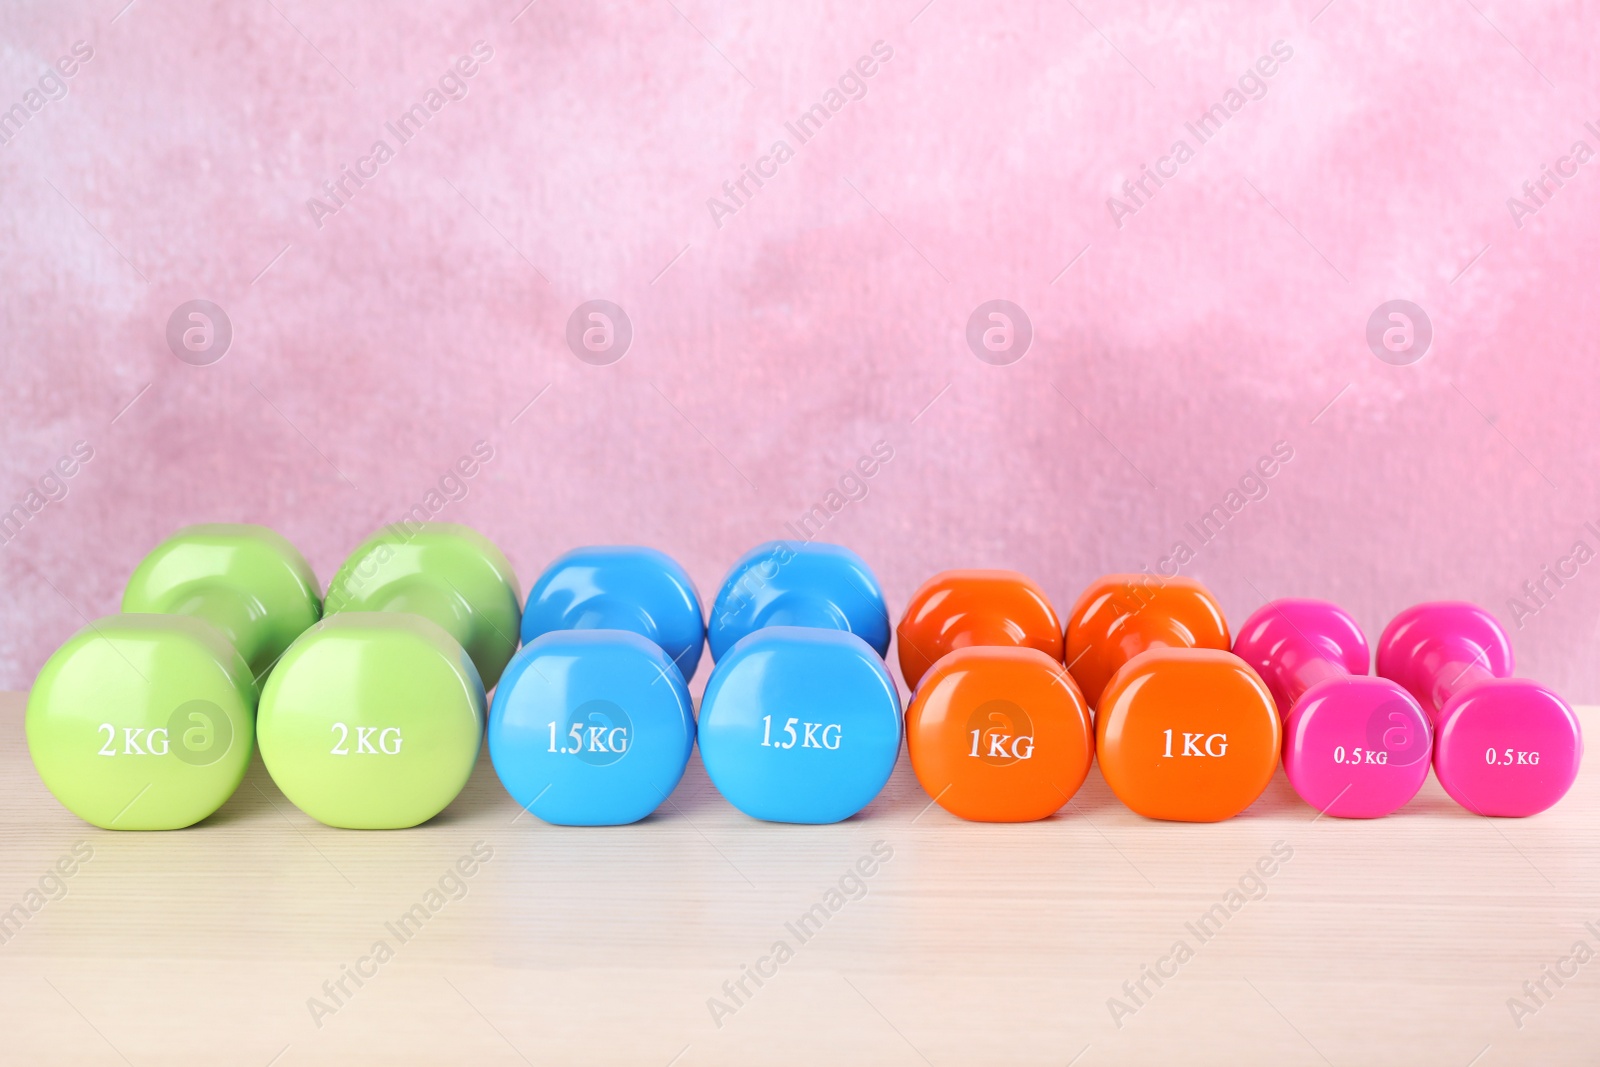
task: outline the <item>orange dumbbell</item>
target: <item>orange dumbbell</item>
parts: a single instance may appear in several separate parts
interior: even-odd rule
[[[1113,792],[1133,811],[1150,818],[1194,822],[1220,821],[1240,813],[1264,791],[1277,765],[1283,733],[1270,690],[1250,666],[1229,652],[1230,634],[1218,603],[1200,583],[1186,578],[1161,579],[1139,574],[1104,576],[1091,585],[1076,604],[1066,628],[1066,660],[1086,699],[1096,710],[1096,744],[1102,772]]]
[[[1028,578],[1011,571],[966,570],[944,572],[926,583],[914,594],[896,631],[902,675],[915,692],[905,718],[911,764],[923,788],[948,812],[973,821],[1018,822],[1045,818],[1064,806],[1086,778],[1094,756],[1092,728],[1086,703],[1063,663],[1061,622],[1042,590]]]

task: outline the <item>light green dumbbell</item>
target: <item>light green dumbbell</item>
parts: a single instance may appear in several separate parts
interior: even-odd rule
[[[330,826],[369,829],[402,828],[425,822],[443,810],[467,783],[481,748],[486,714],[485,684],[492,687],[516,649],[522,608],[516,579],[503,553],[479,533],[458,524],[402,524],[386,527],[350,555],[330,584],[325,619],[300,637],[284,655],[262,693],[257,728],[263,758],[278,788],[301,810]]]
[[[216,524],[185,527],[153,550],[137,567],[124,593],[121,614],[90,623],[65,643],[46,663],[33,686],[26,713],[26,733],[32,759],[47,787],[73,814],[107,829],[177,829],[200,821],[218,809],[238,788],[251,758],[259,681],[293,640],[316,622],[322,610],[316,580],[307,561],[283,537],[261,526]]]

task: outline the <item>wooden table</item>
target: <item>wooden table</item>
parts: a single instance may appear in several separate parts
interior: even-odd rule
[[[1559,807],[1531,820],[1489,820],[1466,815],[1432,781],[1401,815],[1369,823],[1315,817],[1281,777],[1244,817],[1212,826],[1149,823],[1122,808],[1096,772],[1066,812],[1041,824],[967,825],[930,806],[903,760],[886,792],[861,817],[830,827],[757,824],[736,812],[712,790],[698,761],[661,813],[627,829],[561,829],[520,814],[484,760],[458,802],[427,827],[397,832],[348,832],[322,827],[285,802],[257,760],[240,791],[213,819],[183,832],[99,832],[66,813],[42,787],[25,752],[21,694],[0,695],[0,910],[20,904],[0,946],[0,1062],[8,1064],[617,1063],[1132,1064],[1600,1064],[1600,913],[1600,775],[1589,769]],[[1592,737],[1598,711],[1581,711]],[[1524,981],[1548,989],[1531,1000]]]

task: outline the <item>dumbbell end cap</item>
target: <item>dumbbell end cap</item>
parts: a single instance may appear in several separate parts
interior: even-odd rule
[[[257,691],[248,667],[225,635],[201,619],[175,615],[125,614],[99,619],[77,632],[46,661],[29,695],[24,724],[30,754],[43,783],[75,815],[100,828],[122,830],[166,830],[187,827],[211,815],[233,794],[245,775],[253,749]]]
[[[1569,704],[1546,686],[1526,679],[1495,679],[1456,694],[1439,711],[1434,763],[1436,774],[1447,793],[1467,810],[1483,816],[1524,817],[1537,814],[1556,804],[1573,786],[1581,764],[1583,749],[1582,726]]]
[[[1253,669],[1230,652],[1212,649],[1156,648],[1131,657],[1106,686],[1096,718],[1097,756],[1108,785],[1130,809],[1146,817],[1170,821],[1212,822],[1230,818],[1245,809],[1263,793],[1277,767],[1282,741],[1282,723],[1268,688]]]
[[[708,777],[727,800],[749,816],[772,822],[823,824],[850,818],[874,799],[887,782],[897,760],[904,729],[898,691],[881,658],[864,640],[848,632],[800,627],[773,627],[748,634],[719,660],[707,686],[699,717],[699,744]]]
[[[663,805],[681,779],[694,744],[696,729],[692,700],[677,667],[660,646],[637,633],[613,630],[560,630],[541,635],[518,651],[497,688],[488,723],[488,743],[495,770],[513,799],[541,821],[556,825],[626,825],[641,820]]]
[[[913,770],[924,791],[947,812],[973,822],[1027,822],[1047,818],[1069,803],[1089,773],[1094,757],[1094,730],[1088,709],[1075,683],[1059,660],[1030,647],[988,646],[954,649],[925,674],[907,711],[907,742]]]
[[[1283,760],[1287,777],[1301,798],[1324,815],[1365,820],[1390,814],[1409,802],[1425,782],[1432,759],[1433,737],[1431,721],[1409,692],[1388,679],[1363,675],[1328,679],[1307,688],[1286,719]]]
[[[487,708],[483,684],[471,657],[449,633],[428,619],[407,613],[345,611],[327,617],[294,643],[266,681],[257,717],[257,733],[264,764],[285,796],[305,813],[329,826],[357,829],[397,829],[421,824],[444,810],[466,784],[481,748]]]

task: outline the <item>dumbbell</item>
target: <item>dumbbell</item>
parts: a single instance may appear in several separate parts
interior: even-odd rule
[[[1282,735],[1280,719],[1269,690],[1253,669],[1231,652],[1228,628],[1219,604],[1199,582],[1184,577],[1157,578],[1146,573],[1102,576],[1079,598],[1066,626],[1066,664],[1096,715],[1096,750],[1103,775],[1113,792],[1133,811],[1150,818],[1195,822],[1220,821],[1242,812],[1266,789],[1277,764]]]
[[[78,631],[46,662],[33,687],[26,710],[26,731],[31,757],[46,786],[75,815],[101,828],[151,830],[184,828],[211,815],[235,792],[245,775],[254,745],[258,681],[296,636],[316,622],[322,610],[317,581],[304,557],[281,536],[261,526],[216,524],[184,527],[158,546],[137,566],[123,594],[122,614],[101,619]]]
[[[1533,681],[1513,678],[1514,658],[1507,634],[1488,611],[1466,602],[1430,602],[1407,608],[1392,620],[1381,635],[1377,652],[1377,673],[1408,689],[1432,718],[1434,729],[1433,769],[1445,791],[1461,806],[1479,815],[1515,817],[1534,815],[1551,807],[1567,793],[1577,776],[1583,749],[1581,724],[1570,706],[1553,691]]]
[[[1093,728],[1085,700],[1063,664],[1062,624],[1042,589],[1020,573],[1000,570],[956,570],[937,575],[915,592],[896,631],[902,676],[915,691],[906,713],[907,744],[912,767],[925,791],[950,813],[973,821],[1018,822],[1046,818],[1066,804],[1085,780],[1093,760]]]
[[[545,822],[561,825],[619,825],[635,822],[653,812],[678,785],[693,748],[696,730],[693,705],[686,683],[698,664],[705,632],[700,599],[688,574],[671,557],[650,548],[609,546],[578,548],[556,559],[531,587],[521,621],[522,646],[501,678],[488,718],[488,746],[496,772],[517,803]]]
[[[1289,781],[1303,800],[1325,814],[1347,818],[1372,818],[1390,814],[1411,801],[1426,779],[1432,752],[1432,725],[1414,698],[1396,682],[1367,675],[1371,658],[1367,641],[1353,618],[1332,603],[1306,599],[1282,599],[1260,607],[1241,627],[1232,651],[1257,671],[1269,687],[1284,722],[1283,764]]]
[[[486,712],[485,685],[493,686],[516,647],[521,612],[515,575],[502,552],[474,529],[453,524],[401,523],[383,528],[348,557],[330,584],[324,620],[301,636],[285,653],[263,691],[256,728],[263,759],[279,789],[299,808],[326,825],[350,828],[399,828],[419,824],[440,813],[458,794],[470,776],[481,746]]]
[[[708,634],[715,665],[700,706],[699,743],[708,777],[725,798],[749,816],[769,821],[812,824],[837,822],[857,813],[883,790],[898,756],[902,726],[899,693],[882,660],[889,644],[889,621],[880,585],[862,560],[848,549],[832,544],[774,541],[753,548],[732,567],[713,604]]]

